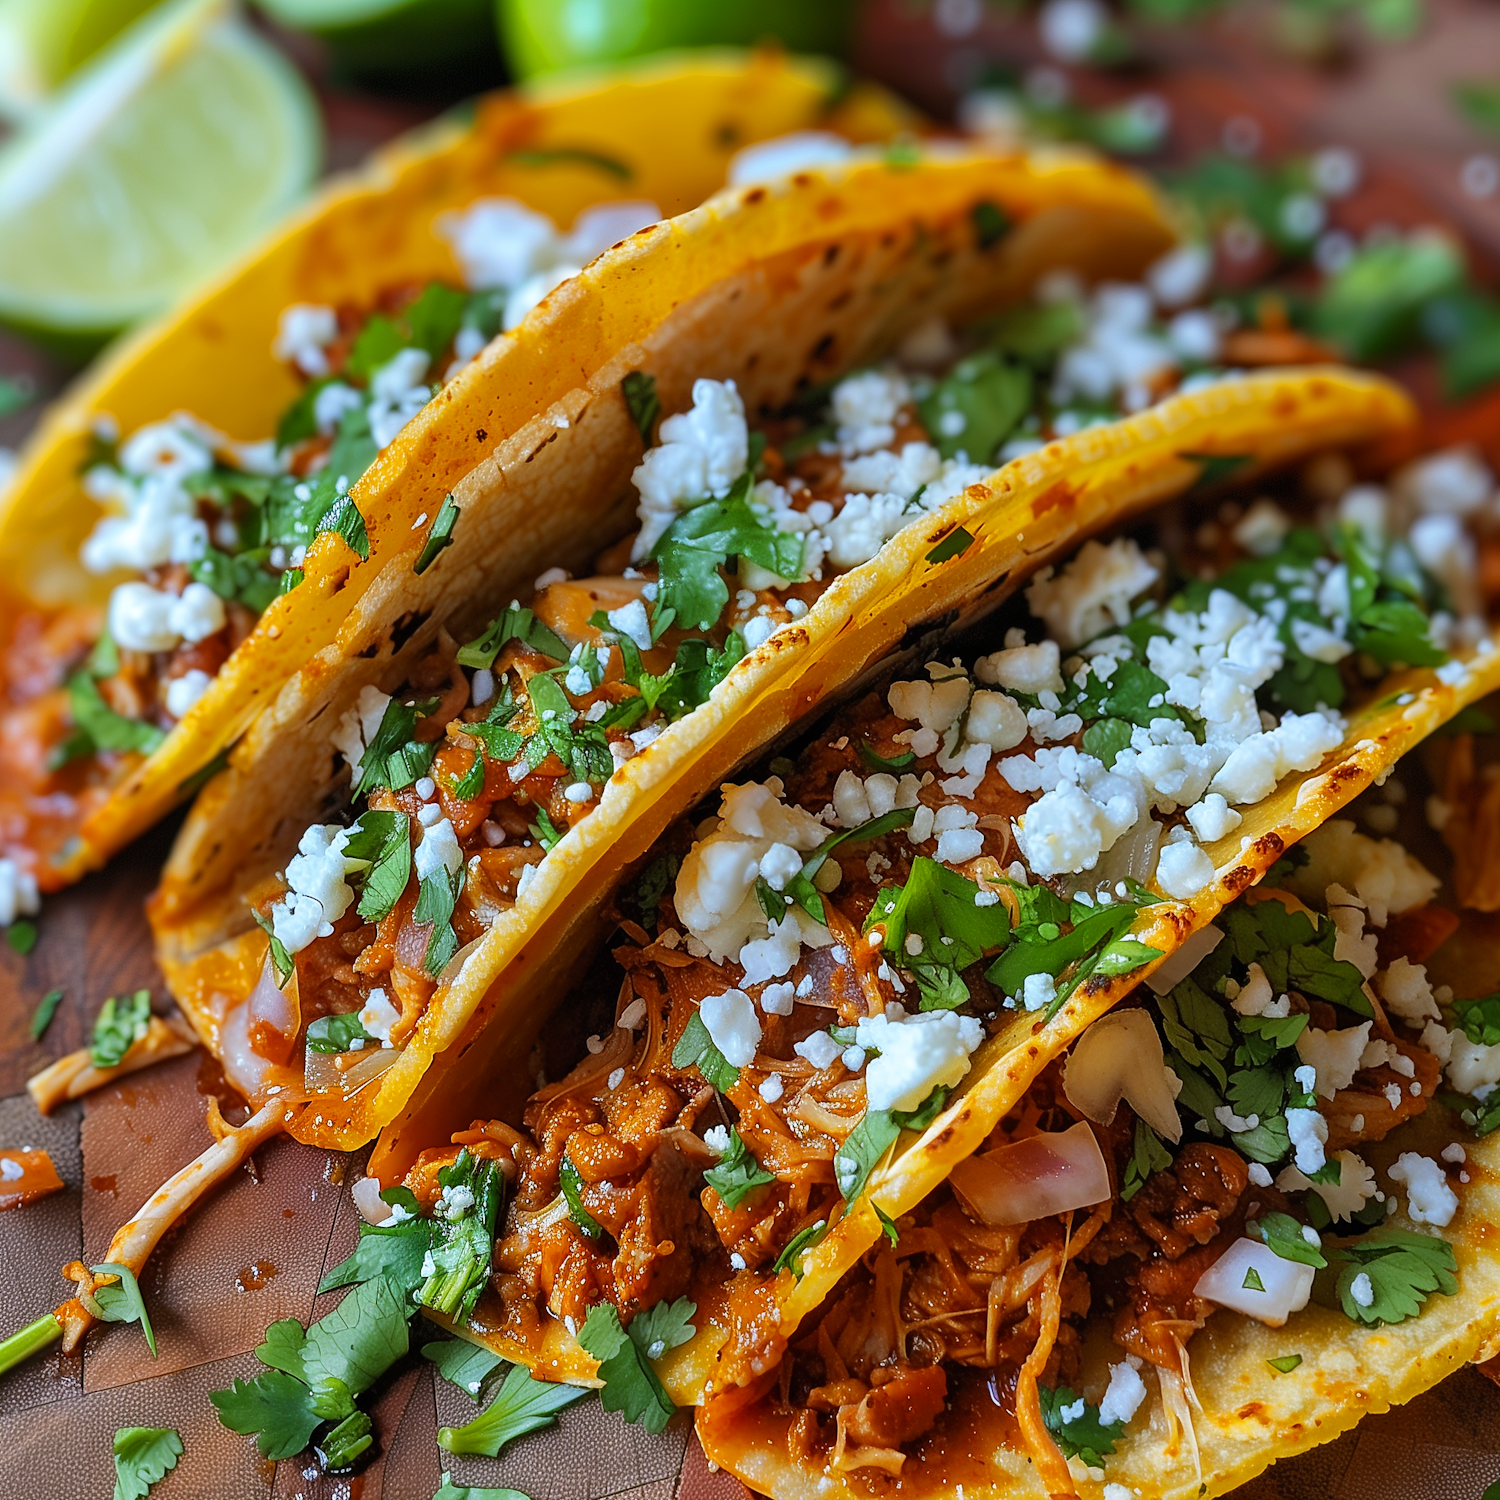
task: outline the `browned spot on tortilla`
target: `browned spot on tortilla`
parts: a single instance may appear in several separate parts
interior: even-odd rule
[[[1261,836],[1252,846],[1253,852],[1258,856],[1268,861],[1273,861],[1283,853],[1286,846],[1279,833],[1272,831]]]
[[[766,191],[764,187],[755,187],[746,192],[742,201],[748,205],[752,205],[760,203],[766,196]]]
[[[1033,519],[1039,519],[1048,512],[1058,508],[1070,510],[1076,506],[1079,490],[1066,480],[1060,479],[1051,485],[1033,502],[1032,511]]]
[[[1247,1403],[1236,1412],[1237,1417],[1242,1420],[1264,1417],[1266,1410],[1264,1404],[1258,1401],[1252,1401]]]
[[[1220,884],[1234,894],[1238,894],[1254,882],[1257,873],[1245,865],[1239,865],[1221,877]]]

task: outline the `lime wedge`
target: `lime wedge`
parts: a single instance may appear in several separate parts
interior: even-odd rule
[[[464,76],[499,72],[499,55],[495,29],[494,0],[260,0],[260,8],[283,25],[319,36],[346,70],[361,77],[395,77],[458,68]]]
[[[677,0],[496,0],[499,26],[508,60],[516,75],[525,78],[578,66],[602,64],[665,49],[709,45],[749,45],[774,39],[791,51],[842,55],[847,52],[856,8],[850,0]]]
[[[78,338],[102,336],[159,310],[262,233],[300,196],[318,172],[322,134],[315,102],[297,73],[279,53],[233,18],[226,0],[184,0],[145,17],[84,69],[0,153],[0,318],[26,328]]]
[[[156,0],[0,0],[0,116],[18,120],[35,109],[84,63],[152,6]]]

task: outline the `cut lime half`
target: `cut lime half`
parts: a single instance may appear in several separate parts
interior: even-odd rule
[[[156,312],[256,238],[296,201],[316,175],[321,161],[321,125],[307,85],[279,52],[235,20],[224,0],[185,0],[145,17],[87,67],[0,152],[0,318],[23,327],[75,337],[102,336]]]
[[[17,120],[31,113],[80,67],[124,29],[152,7],[156,0],[0,0],[0,116]]]

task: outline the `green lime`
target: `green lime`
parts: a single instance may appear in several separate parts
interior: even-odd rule
[[[498,51],[494,27],[493,0],[257,0],[261,8],[282,25],[319,36],[348,71],[363,76],[392,76],[460,67],[466,73],[498,70]]]
[[[281,54],[235,19],[226,0],[183,0],[141,20],[84,69],[0,153],[0,318],[27,328],[78,338],[105,335],[159,310],[262,234],[300,196],[319,171],[322,133],[315,103],[302,79]]]
[[[574,66],[609,62],[670,48],[707,45],[748,45],[775,39],[791,51],[842,55],[847,49],[856,5],[855,0],[690,0],[497,0],[499,28],[511,67],[518,77],[528,77]]]
[[[17,120],[34,110],[86,61],[155,4],[157,0],[0,0],[0,115]]]

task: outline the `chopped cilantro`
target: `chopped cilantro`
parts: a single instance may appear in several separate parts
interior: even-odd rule
[[[35,948],[39,938],[39,931],[36,923],[27,918],[16,918],[5,930],[6,940],[12,950],[22,957],[29,955]]]
[[[686,1297],[669,1304],[659,1303],[634,1318],[628,1331],[622,1327],[617,1310],[608,1302],[592,1306],[577,1336],[581,1346],[598,1361],[602,1381],[601,1402],[605,1410],[622,1412],[627,1421],[641,1425],[654,1434],[663,1430],[676,1410],[656,1374],[653,1362],[694,1335],[691,1319],[697,1306]]]
[[[564,832],[558,830],[545,808],[538,805],[536,809],[536,821],[529,826],[529,830],[536,842],[546,851],[550,852],[562,839]]]
[[[128,997],[110,997],[103,1004],[96,1019],[90,1046],[90,1060],[95,1068],[108,1069],[119,1065],[131,1047],[146,1036],[151,1016],[149,990],[143,989]]]
[[[561,1189],[571,1220],[589,1240],[599,1240],[604,1234],[603,1228],[588,1211],[582,1201],[583,1181],[570,1159],[565,1154],[558,1163]]]
[[[137,1427],[116,1430],[113,1441],[113,1454],[116,1479],[113,1500],[143,1500],[153,1486],[173,1470],[184,1451],[182,1440],[176,1430]]]
[[[355,1041],[364,1042],[372,1039],[361,1023],[358,1011],[341,1014],[324,1016],[311,1022],[306,1031],[307,1046],[313,1051],[325,1054],[339,1054],[348,1052]]]
[[[449,493],[444,498],[430,529],[424,545],[413,566],[413,572],[418,575],[425,573],[441,553],[452,544],[454,530],[461,512]]]
[[[40,1042],[53,1020],[65,993],[60,989],[53,989],[46,993],[36,1007],[29,1024],[29,1031],[33,1041]]]
[[[621,892],[619,899],[621,909],[653,934],[658,927],[660,902],[675,880],[680,864],[679,858],[672,854],[661,854],[652,859],[642,870],[631,885]]]
[[[1100,1420],[1098,1407],[1085,1401],[1065,1385],[1053,1390],[1039,1384],[1038,1389],[1044,1422],[1065,1458],[1077,1457],[1089,1468],[1102,1468],[1106,1456],[1112,1453],[1124,1430],[1125,1422],[1105,1423]]]
[[[643,711],[659,710],[674,721],[707,701],[712,692],[747,651],[740,632],[731,630],[722,649],[694,636],[679,642],[673,666],[664,674],[653,674],[645,671],[637,643],[611,626],[605,612],[597,611],[589,622],[621,649],[624,680],[640,692]]]
[[[481,636],[459,649],[456,658],[460,665],[472,668],[489,668],[505,644],[513,640],[555,661],[566,661],[569,650],[552,629],[539,620],[531,609],[513,603],[498,616]]]
[[[427,771],[435,750],[434,744],[414,742],[412,737],[419,717],[431,709],[427,704],[405,703],[393,698],[386,706],[380,724],[366,746],[358,764],[352,793],[355,799],[366,797],[379,786],[395,791],[412,784]]]
[[[960,360],[950,373],[935,383],[930,393],[918,400],[917,409],[931,441],[945,459],[953,459],[962,450],[973,463],[987,464],[1030,408],[1033,395],[1033,376],[1027,365],[1009,362],[998,350],[984,350]]]
[[[409,1299],[425,1279],[422,1268],[432,1240],[432,1223],[420,1215],[414,1196],[405,1187],[397,1186],[383,1191],[380,1198],[400,1211],[378,1225],[361,1223],[358,1242],[353,1253],[325,1274],[316,1290],[320,1295],[342,1287],[379,1278],[385,1279],[404,1300]]]
[[[255,549],[231,555],[209,545],[201,557],[188,564],[189,573],[194,580],[204,584],[226,601],[239,601],[256,614],[263,612],[280,592],[280,577],[267,571],[265,564],[268,549]]]
[[[980,200],[970,209],[970,216],[975,228],[976,242],[981,250],[988,250],[1002,239],[1010,230],[1011,220],[1002,207],[989,200]]]
[[[680,1069],[696,1067],[704,1080],[721,1093],[725,1092],[739,1080],[739,1069],[728,1062],[714,1043],[699,1013],[695,1010],[672,1051],[671,1060],[674,1067]]]
[[[524,1492],[508,1488],[463,1486],[453,1484],[450,1472],[445,1470],[442,1474],[442,1482],[431,1500],[531,1500]]]
[[[1336,1284],[1341,1305],[1348,1318],[1367,1324],[1399,1323],[1418,1314],[1428,1295],[1435,1292],[1450,1296],[1458,1293],[1457,1263],[1451,1244],[1434,1236],[1388,1228],[1375,1231],[1335,1250],[1335,1262],[1343,1266]],[[1372,1299],[1364,1306],[1353,1296],[1353,1284],[1359,1275],[1367,1275]]]
[[[346,492],[336,498],[335,502],[322,517],[315,528],[315,535],[330,531],[338,534],[363,562],[369,558],[370,548],[368,535],[363,517],[351,495]]]
[[[1485,997],[1454,1002],[1460,1028],[1471,1043],[1487,1046],[1500,1045],[1500,991]]]
[[[907,770],[915,763],[916,757],[913,751],[908,751],[889,758],[879,755],[866,741],[861,741],[857,748],[862,759],[874,770],[890,774],[898,774]]]
[[[463,869],[451,876],[445,869],[435,872],[421,881],[412,919],[417,924],[431,924],[431,931],[424,958],[424,969],[434,978],[438,977],[457,951],[458,941],[452,926],[452,919],[463,880]]]
[[[92,674],[82,669],[68,679],[69,705],[75,731],[49,752],[47,768],[54,771],[72,760],[103,751],[149,755],[157,749],[167,736],[155,725],[117,713],[106,703]]]
[[[1265,1289],[1263,1281],[1255,1267],[1251,1266],[1247,1270],[1241,1286],[1245,1289],[1249,1289],[1263,1292]]]
[[[622,395],[632,420],[639,431],[644,445],[650,447],[661,406],[654,375],[641,371],[630,371],[621,382]]]
[[[709,629],[718,621],[729,599],[728,589],[718,570],[731,558],[747,558],[782,579],[793,580],[801,575],[804,542],[799,534],[780,531],[757,511],[751,501],[752,476],[748,470],[723,499],[707,499],[678,515],[658,541],[650,554],[659,564],[656,621],[669,618],[685,628]]]
[[[899,1245],[900,1235],[898,1224],[885,1213],[878,1204],[871,1203],[875,1212],[883,1233],[892,1247]]]
[[[1272,1369],[1282,1374],[1288,1374],[1300,1366],[1303,1361],[1303,1355],[1294,1353],[1289,1355],[1273,1358],[1269,1358],[1265,1361]]]
[[[980,906],[978,885],[926,856],[916,857],[904,886],[883,886],[865,923],[866,932],[879,922],[884,927],[883,953],[900,968],[913,974],[920,988],[922,1009],[952,1009],[969,999],[969,990],[960,972],[1010,940],[1009,908],[1001,901]]]
[[[601,783],[610,779],[614,764],[604,724],[585,722],[571,705],[565,692],[552,675],[544,673],[530,677],[526,686],[538,729],[527,744],[527,761],[539,766],[548,753],[556,754],[575,781]]]
[[[776,1181],[775,1175],[763,1168],[742,1139],[736,1127],[730,1127],[728,1147],[715,1166],[704,1173],[705,1179],[729,1209],[736,1209],[755,1189]]]
[[[402,811],[393,810],[365,811],[352,831],[344,850],[345,860],[363,860],[368,864],[360,876],[362,890],[357,912],[365,921],[378,922],[392,910],[407,887],[412,865],[412,854],[409,817]]]

